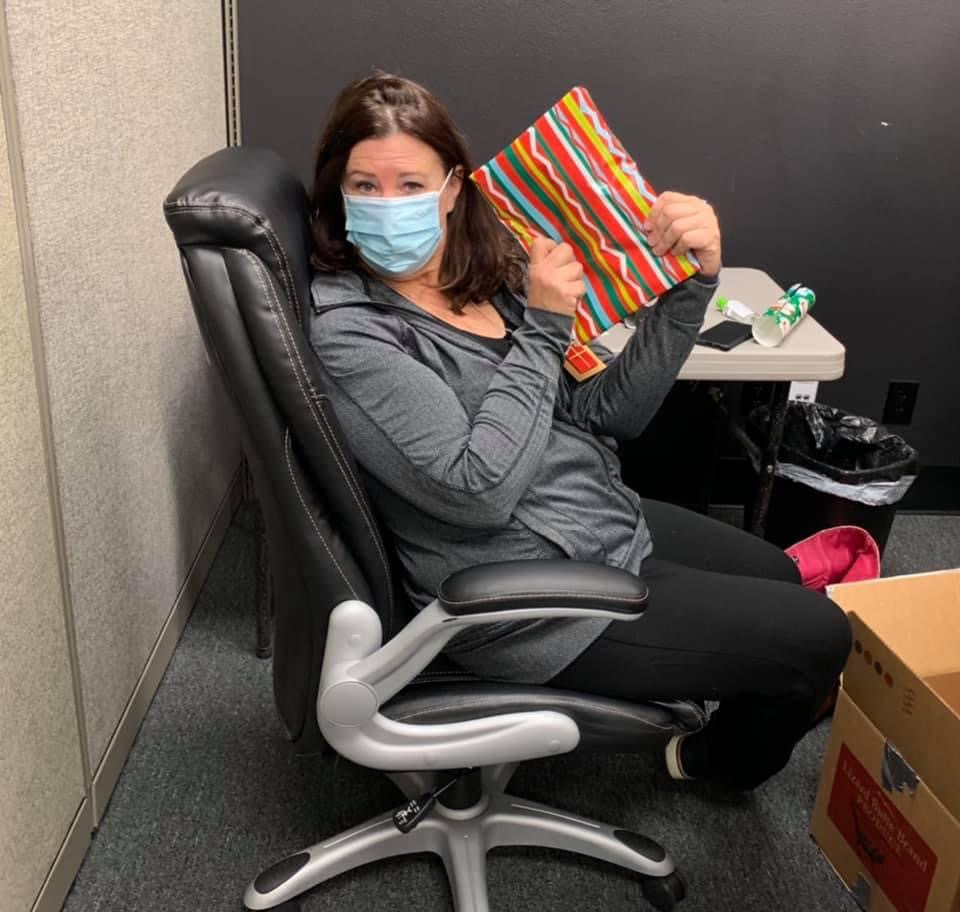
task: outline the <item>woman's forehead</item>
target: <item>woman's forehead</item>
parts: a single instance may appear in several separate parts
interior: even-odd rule
[[[417,138],[404,133],[395,133],[387,136],[364,140],[353,146],[347,161],[346,172],[363,171],[374,174],[398,174],[413,173],[430,174],[436,171],[442,170],[443,164],[437,152],[430,146]]]

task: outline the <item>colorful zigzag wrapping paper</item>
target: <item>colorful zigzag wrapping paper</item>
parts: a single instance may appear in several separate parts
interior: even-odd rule
[[[570,243],[584,268],[587,293],[578,308],[574,323],[574,337],[585,344],[696,272],[699,266],[693,256],[654,256],[641,228],[657,196],[603,118],[586,89],[576,86],[505,149],[471,176],[492,203],[501,219],[527,249],[538,234]]]

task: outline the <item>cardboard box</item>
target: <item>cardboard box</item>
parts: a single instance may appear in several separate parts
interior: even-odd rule
[[[846,667],[813,816],[812,833],[823,852],[864,909],[875,912],[960,912],[960,569],[834,586],[828,594],[849,613],[854,635],[854,649]]]

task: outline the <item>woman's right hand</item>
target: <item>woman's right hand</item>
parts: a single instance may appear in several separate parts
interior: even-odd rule
[[[583,280],[583,268],[576,259],[572,247],[566,243],[559,243],[544,237],[536,237],[531,247],[528,286],[528,306],[573,317],[580,298],[586,293],[586,286]]]

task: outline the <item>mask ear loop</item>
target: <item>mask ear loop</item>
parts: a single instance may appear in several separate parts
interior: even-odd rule
[[[438,218],[441,214],[440,211],[442,196],[442,194],[446,188],[456,168],[452,167],[448,172],[444,181],[437,193],[437,198]],[[446,235],[446,229],[444,226],[443,230],[443,234]],[[448,216],[451,213],[447,213]]]

